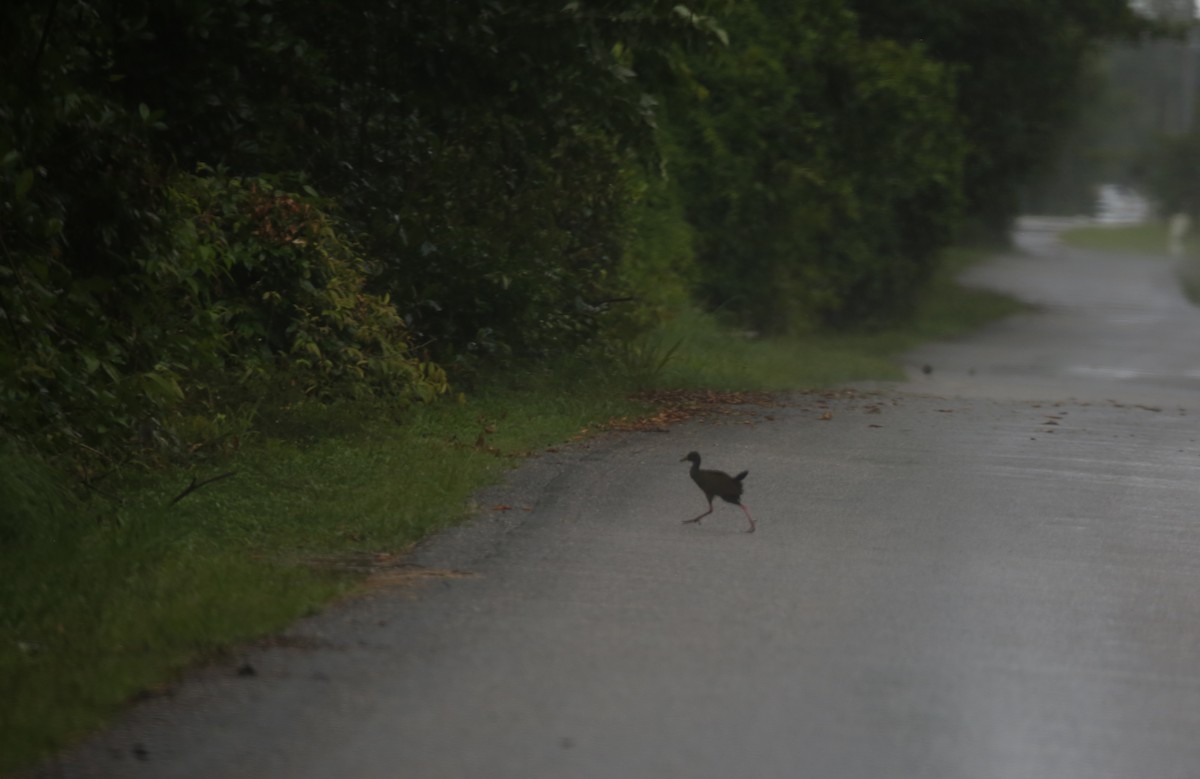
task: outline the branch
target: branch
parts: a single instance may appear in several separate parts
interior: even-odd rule
[[[31,81],[36,82],[38,72],[41,60],[45,50],[51,29],[53,25],[58,4],[58,0],[51,0],[50,8],[47,13],[37,49],[30,68]]]
[[[637,300],[637,296],[623,296],[621,297],[613,297],[604,299],[594,302],[589,302],[588,304],[597,308],[616,303],[631,302]]]
[[[205,480],[198,483],[193,475],[191,483],[178,495],[166,505],[171,506],[175,504],[191,493],[211,483],[236,475],[237,471],[230,471]]]

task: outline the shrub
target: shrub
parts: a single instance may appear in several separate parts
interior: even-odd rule
[[[874,323],[904,311],[929,273],[937,250],[949,241],[957,210],[963,148],[946,71],[915,47],[859,39],[855,17],[834,0],[798,4],[766,2],[739,5],[727,19],[731,35],[730,51],[718,57],[694,56],[688,60],[693,80],[690,90],[677,90],[671,102],[670,128],[679,150],[671,159],[679,175],[688,218],[696,228],[702,292],[710,304],[736,310],[755,329],[781,331],[817,324],[857,325]]]
[[[286,187],[283,177],[238,178],[209,173],[176,177],[167,188],[160,229],[145,236],[139,251],[125,261],[122,273],[89,275],[48,258],[23,258],[4,267],[6,283],[0,289],[10,327],[0,333],[0,409],[8,431],[50,452],[89,452],[111,462],[136,452],[181,451],[230,431],[229,419],[247,420],[258,406],[346,396],[374,396],[400,403],[432,398],[448,389],[442,369],[413,355],[404,322],[387,298],[365,292],[364,260],[340,235],[323,202],[312,193]]]

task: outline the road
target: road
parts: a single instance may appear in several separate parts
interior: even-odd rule
[[[171,697],[145,702],[107,732],[43,769],[46,777],[489,777],[689,777],[1195,779],[1200,770],[1200,314],[1182,299],[1166,262],[1058,249],[1051,232],[1035,229],[1020,234],[1024,252],[973,270],[969,281],[1017,293],[1040,307],[969,338],[926,347],[911,355],[912,377],[906,384],[792,398],[660,434],[622,434],[533,459],[481,498],[481,516],[418,549],[420,586],[389,587],[304,621],[274,642],[192,675]],[[710,467],[750,471],[745,492],[760,529],[751,536],[737,507],[723,505],[699,526],[679,523],[705,507],[679,458],[695,448]]]

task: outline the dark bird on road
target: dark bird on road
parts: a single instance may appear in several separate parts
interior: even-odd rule
[[[691,461],[690,477],[703,492],[708,502],[708,510],[692,519],[685,520],[683,524],[698,523],[704,517],[713,512],[713,498],[718,497],[727,502],[739,506],[745,514],[749,522],[747,533],[755,533],[756,525],[747,506],[741,503],[740,497],[743,493],[743,482],[749,471],[743,471],[735,476],[716,470],[705,470],[700,468],[701,456],[694,451],[687,454],[681,461]]]

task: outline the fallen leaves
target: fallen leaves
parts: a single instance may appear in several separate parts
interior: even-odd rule
[[[302,557],[301,562],[315,569],[350,574],[362,577],[356,589],[363,591],[385,587],[412,586],[431,581],[475,578],[478,574],[468,571],[427,567],[409,562],[406,558],[412,547],[395,553],[381,552],[366,552]]]
[[[581,436],[589,433],[594,429],[601,429],[628,432],[667,433],[672,425],[696,419],[710,419],[724,417],[732,417],[744,423],[751,423],[760,419],[774,420],[774,416],[763,416],[753,408],[773,408],[782,407],[786,404],[773,394],[762,392],[726,392],[711,390],[655,390],[636,394],[633,398],[657,406],[657,411],[642,417],[620,417],[594,428],[581,430]]]
[[[735,424],[752,425],[767,421],[776,421],[777,415],[764,410],[779,408],[797,408],[806,413],[814,413],[818,421],[831,421],[837,413],[858,410],[865,414],[882,414],[888,405],[897,405],[899,400],[881,397],[880,393],[849,388],[840,388],[802,393],[773,393],[754,391],[727,392],[711,390],[661,390],[639,393],[633,398],[655,406],[656,410],[644,416],[615,418],[605,423],[583,428],[574,440],[578,440],[599,431],[667,433],[674,424],[696,420],[727,421]],[[864,401],[863,406],[857,406],[853,401]]]

